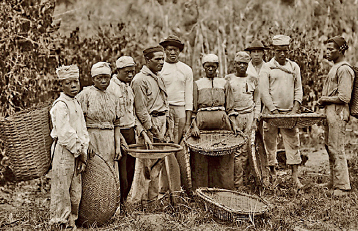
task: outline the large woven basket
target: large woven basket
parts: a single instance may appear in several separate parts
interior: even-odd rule
[[[237,217],[241,217],[247,215],[253,216],[260,215],[266,212],[269,208],[269,204],[263,199],[257,196],[251,195],[244,193],[224,189],[208,188],[197,188],[196,191],[197,195],[205,204],[206,209],[213,213],[214,216],[222,220],[234,222]]]
[[[261,117],[264,121],[268,122],[271,125],[280,128],[286,128],[290,129],[295,128],[305,127],[313,125],[325,119],[327,117],[326,116],[322,114],[312,113],[303,113],[301,114],[266,114]]]
[[[146,149],[148,148],[144,145],[146,144],[133,144],[129,145],[128,154],[136,158],[151,159],[158,159],[182,150],[184,148],[177,144],[167,143],[152,143],[153,149]]]
[[[352,91],[350,105],[349,103],[350,109],[350,114],[355,117],[358,118],[358,74],[358,67],[351,66],[355,72],[355,79],[354,77],[353,87]]]
[[[235,135],[232,131],[219,130],[217,131],[200,131],[200,136],[199,138],[191,136],[189,137],[185,137],[184,141],[188,146],[191,151],[196,152],[203,155],[214,156],[220,156],[232,154],[235,151],[244,145],[247,141],[247,137],[242,134]]]
[[[120,196],[119,173],[115,173],[115,170],[103,158],[96,154],[94,157],[88,160],[86,170],[82,174],[82,196],[79,211],[79,217],[77,221],[80,226],[100,226],[108,222],[115,213],[120,203]]]
[[[50,103],[43,103],[33,108],[22,111],[0,120],[1,130],[0,135],[5,144],[6,154],[10,159],[12,169],[17,181],[22,181],[34,179],[42,176],[48,172],[51,162],[51,154],[50,154],[52,139],[50,136],[50,122],[49,115]]]

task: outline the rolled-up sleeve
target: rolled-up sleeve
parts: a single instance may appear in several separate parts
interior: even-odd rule
[[[260,72],[259,77],[259,90],[262,102],[270,111],[274,111],[276,108],[274,104],[271,96],[269,91],[270,85],[269,81],[270,69],[268,65],[269,64],[264,64]]]
[[[65,147],[68,150],[76,157],[78,156],[82,148],[81,140],[79,138],[75,129],[71,127],[70,122],[69,114],[69,110],[67,106],[64,102],[58,101],[53,107],[50,111],[50,114],[52,119],[53,127],[56,131],[56,137],[57,135],[58,141],[58,143]]]
[[[191,69],[189,68],[186,73],[185,76],[186,77],[185,82],[185,110],[192,111],[193,109],[193,73]]]
[[[132,87],[134,94],[134,103],[136,114],[140,122],[146,130],[150,129],[152,127],[151,118],[149,113],[147,109],[147,96],[146,98],[147,86],[146,84],[142,79],[132,80]]]
[[[346,65],[342,65],[344,66],[339,67],[337,71],[338,83],[338,98],[342,101],[346,103],[349,103],[351,99],[351,94],[353,85],[354,77],[354,71],[348,66]]]
[[[295,67],[294,65],[295,78],[294,93],[294,101],[296,101],[300,103],[300,104],[302,103],[303,95],[302,82],[301,77],[300,70],[299,66],[295,63],[294,62]]]

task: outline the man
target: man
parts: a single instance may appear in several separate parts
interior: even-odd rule
[[[300,70],[298,64],[292,61],[287,58],[289,47],[290,37],[283,35],[277,35],[273,37],[274,57],[267,63],[263,65],[259,77],[259,88],[261,96],[261,99],[264,105],[263,113],[276,114],[296,114],[299,110],[303,95]],[[277,153],[277,140],[278,132],[280,132],[283,138],[287,161],[285,162],[292,167],[292,177],[293,183],[298,189],[303,187],[298,178],[298,166],[301,162],[301,159],[299,149],[299,134],[297,128],[289,129],[278,128],[267,123],[267,130],[264,131],[264,142],[268,159],[268,165],[273,176],[275,177],[275,165],[277,165],[277,161],[276,157]]]
[[[167,98],[167,94],[163,79],[158,74],[162,69],[164,62],[164,51],[162,46],[155,46],[144,50],[143,52],[146,62],[142,69],[134,78],[132,82],[132,87],[135,95],[134,102],[136,114],[144,129],[142,132],[147,132],[149,136],[158,142],[163,141],[166,130],[167,118],[169,106]],[[165,160],[165,169],[163,167],[163,160],[151,159],[144,160],[140,158],[136,163],[136,172],[134,178],[138,178],[138,182],[134,179],[134,183],[132,199],[134,203],[139,200],[150,200],[157,199],[159,195],[159,175],[164,169],[168,170],[169,186],[171,192],[180,191],[180,173],[178,164],[173,154],[164,158]]]
[[[245,52],[238,52],[234,58],[236,73],[225,76],[231,86],[233,97],[233,103],[230,108],[227,108],[233,131],[237,134],[242,132],[250,137],[251,131],[256,130],[261,108],[261,103],[258,88],[258,78],[248,74],[247,71],[250,60],[250,56]],[[244,174],[248,170],[247,151],[248,149],[241,152],[235,152],[234,180],[236,188],[243,186],[244,180],[243,178]]]
[[[219,58],[214,54],[208,54],[203,57],[202,64],[205,72],[205,76],[194,82],[193,113],[193,122],[192,135],[198,137],[200,134],[200,130],[231,130],[229,118],[226,111],[232,99],[230,86],[226,80],[217,76],[217,70],[219,66]],[[190,163],[193,189],[201,187],[212,187],[228,189],[234,189],[234,154],[226,155],[215,157],[204,155],[194,152],[192,152],[190,156]]]
[[[184,44],[178,37],[171,35],[159,44],[164,47],[165,53],[165,60],[163,68],[161,71],[161,75],[163,78],[168,95],[169,111],[169,120],[168,129],[172,140],[178,145],[181,141],[183,136],[190,128],[193,105],[193,73],[191,68],[187,65],[179,60],[179,54],[184,50]],[[186,156],[184,148],[183,151],[176,153],[176,157],[179,163],[181,175],[181,181],[185,189],[189,188],[189,184],[187,174],[187,166],[185,158]],[[163,185],[165,191],[166,185]]]
[[[122,134],[125,140],[121,144],[136,144],[135,131],[136,130],[143,135],[146,142],[150,140],[145,133],[141,133],[143,127],[137,122],[134,110],[134,94],[130,84],[134,76],[136,64],[131,56],[121,56],[116,62],[116,73],[112,77],[107,91],[118,97],[123,116],[115,122],[115,132],[118,132]],[[122,156],[119,162],[120,189],[121,191],[121,203],[123,203],[126,199],[132,184],[134,174],[135,162],[135,158],[127,154],[127,152],[122,148],[121,152]]]
[[[263,59],[264,55],[264,51],[266,48],[259,40],[255,40],[250,44],[251,45],[244,50],[250,52],[251,60],[248,65],[247,71],[248,75],[253,76],[258,78],[260,73],[260,71],[264,63],[265,63]]]
[[[259,121],[258,128],[255,134],[255,142],[258,147],[258,151],[256,157],[257,165],[260,172],[262,178],[262,182],[264,186],[269,186],[269,173],[267,167],[267,157],[264,146],[263,139],[263,130],[266,125],[264,121]],[[254,40],[250,45],[250,46],[245,49],[245,51],[249,51],[251,59],[248,65],[247,72],[248,75],[258,78],[263,65],[265,63],[264,58],[264,54],[265,56],[264,50],[267,49],[262,43],[262,42],[258,40]],[[263,109],[263,105],[261,103],[260,108]]]
[[[59,225],[76,228],[75,223],[78,217],[78,211],[82,193],[81,172],[85,169],[87,161],[87,151],[89,144],[89,136],[86,128],[86,124],[81,107],[75,98],[80,89],[79,80],[79,68],[75,65],[59,67],[56,71],[59,79],[62,90],[59,98],[54,102],[50,112],[53,128],[51,132],[51,137],[55,139],[53,146],[52,176],[51,183],[51,194],[50,215],[51,219],[49,223]]]
[[[354,72],[347,61],[345,61],[345,51],[349,48],[344,38],[339,35],[328,40],[326,58],[334,63],[323,86],[322,95],[318,102],[322,107],[323,105],[327,119],[327,123],[325,127],[325,147],[329,156],[330,170],[330,178],[328,183],[323,186],[330,188],[334,189],[333,195],[337,196],[346,195],[349,190],[351,189],[347,164],[344,147],[345,133],[346,125],[349,119],[349,104],[351,97],[352,88],[354,77]]]
[[[168,95],[169,111],[169,115],[174,124],[173,135],[174,133],[174,142],[179,144],[182,138],[184,132],[186,132],[190,127],[193,104],[193,73],[190,67],[179,60],[179,54],[184,50],[184,44],[178,37],[171,35],[159,44],[164,47],[165,53],[165,60],[163,68],[161,71],[161,75],[164,80]]]

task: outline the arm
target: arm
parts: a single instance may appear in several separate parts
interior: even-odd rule
[[[273,103],[269,90],[270,84],[269,79],[269,75],[270,69],[268,66],[268,64],[264,64],[264,65],[261,70],[259,76],[259,85],[258,83],[260,95],[262,101],[265,106],[266,107],[272,112],[276,110],[277,112],[277,110]]]
[[[147,95],[146,97],[147,88],[146,84],[143,80],[139,79],[140,80],[133,80],[132,82],[132,86],[134,94],[134,105],[137,117],[144,128],[144,129],[148,130],[152,127],[151,118],[147,109]]]
[[[184,135],[189,129],[191,124],[191,120],[193,107],[193,73],[191,69],[192,68],[188,68],[188,73],[186,74],[185,89],[185,102],[186,120],[184,130]]]
[[[294,69],[296,77],[295,81],[294,94],[294,104],[293,108],[291,112],[294,114],[295,114],[299,111],[301,103],[302,103],[303,93],[301,78],[300,70],[299,66],[295,63],[294,64]]]
[[[193,104],[192,121],[192,135],[198,137],[200,133],[200,132],[197,126],[196,121],[196,116],[198,109],[198,94],[199,94],[197,85],[194,81],[193,88]]]

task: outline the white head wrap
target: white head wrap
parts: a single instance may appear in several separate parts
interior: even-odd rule
[[[94,64],[91,69],[91,76],[94,77],[98,75],[103,74],[111,75],[111,71],[110,64],[106,62],[99,62],[95,64]]]
[[[62,66],[56,69],[56,73],[60,81],[61,80],[69,79],[72,80],[78,80],[79,78],[79,69],[77,65],[72,65],[68,66]]]
[[[135,66],[136,64],[133,58],[129,56],[123,56],[119,58],[118,58],[116,62],[116,68],[120,68],[119,69],[130,66]]]
[[[206,54],[208,55],[204,55],[202,59],[202,63],[203,65],[207,62],[214,62],[219,63],[219,59],[217,55],[213,54]]]
[[[290,37],[285,35],[275,35],[272,40],[272,44],[275,45],[289,45],[290,43]]]
[[[242,62],[249,63],[250,61],[250,56],[247,52],[242,51],[238,52],[235,56],[235,57],[234,61],[237,62]]]

